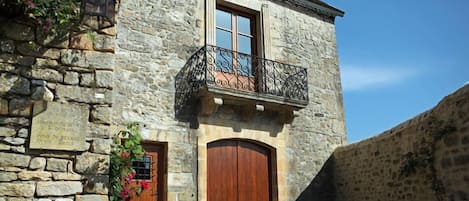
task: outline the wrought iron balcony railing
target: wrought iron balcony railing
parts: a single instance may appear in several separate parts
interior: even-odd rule
[[[301,108],[308,104],[308,87],[307,70],[301,67],[282,63],[214,46],[206,46],[201,48],[191,56],[185,65],[177,75],[175,80],[176,94],[175,104],[176,116],[182,117],[186,115],[193,105],[194,101],[198,101],[198,93],[204,90],[211,92],[224,94],[232,96],[288,105]]]

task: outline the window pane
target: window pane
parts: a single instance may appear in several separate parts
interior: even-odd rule
[[[252,54],[251,38],[238,34],[238,51],[242,53],[248,54]]]
[[[231,13],[230,13],[220,10],[217,9],[216,12],[216,26],[222,27],[228,29],[232,29],[231,21],[232,21]]]
[[[224,48],[231,50],[232,50],[232,36],[231,32],[228,32],[223,30],[217,29],[216,32],[216,46]]]
[[[241,16],[237,16],[238,21],[238,32],[241,32],[247,34],[251,34],[251,27],[250,22],[251,24],[251,19]]]

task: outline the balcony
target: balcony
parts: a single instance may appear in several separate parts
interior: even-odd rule
[[[176,75],[175,84],[176,89],[175,100],[175,107],[176,117],[181,120],[186,120],[199,114],[208,115],[214,112],[218,106],[227,104],[232,105],[240,105],[244,108],[252,108],[252,110],[286,110],[292,112],[305,107],[308,103],[308,86],[307,69],[300,67],[282,63],[250,55],[245,54],[222,48],[208,45],[201,48],[192,55],[180,72]]]

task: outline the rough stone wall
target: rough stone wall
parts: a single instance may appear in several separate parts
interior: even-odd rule
[[[111,143],[109,129],[112,100],[113,68],[115,28],[111,28],[92,33],[94,40],[85,34],[74,32],[62,37],[45,36],[38,30],[19,19],[14,20],[0,18],[0,201],[62,200],[107,200],[108,186],[108,172],[110,147]],[[65,114],[76,116],[85,116],[89,133],[83,133],[86,137],[86,146],[83,151],[64,151],[34,150],[29,148],[32,121],[33,117],[33,105],[42,101],[57,102],[70,106],[78,106],[85,109],[83,114]],[[105,95],[101,98],[96,98],[96,93]]]
[[[379,135],[364,141],[338,148],[333,155],[334,177],[337,197],[338,201],[372,200],[391,201],[403,200],[416,201],[448,200],[461,201],[469,200],[469,86],[467,85],[454,93],[446,97],[434,108]]]
[[[296,200],[312,181],[336,147],[346,143],[341,84],[335,34],[335,26],[332,19],[317,15],[311,12],[279,3],[269,3],[270,14],[272,50],[273,60],[306,67],[308,71],[309,93],[309,105],[300,111],[299,116],[295,118],[289,129],[287,137],[287,143],[286,157],[289,161],[289,172],[287,177],[289,200]]]
[[[178,122],[175,118],[174,105],[174,97],[175,93],[174,78],[190,57],[197,49],[204,45],[204,1],[196,0],[133,0],[121,2],[118,18],[118,30],[116,56],[117,62],[115,79],[113,116],[112,123],[116,125],[124,125],[131,121],[137,121],[142,123],[143,136],[146,140],[166,142],[168,147],[167,188],[167,194],[168,200],[197,200],[197,154],[196,143],[187,123]]]

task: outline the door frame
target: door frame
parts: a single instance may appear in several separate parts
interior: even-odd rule
[[[167,155],[168,151],[168,143],[166,142],[159,142],[146,140],[142,140],[141,143],[143,149],[143,146],[158,147],[163,152],[160,154],[158,154],[158,171],[157,173],[159,177],[158,178],[157,184],[158,184],[157,188],[159,195],[158,194],[159,198],[163,201],[167,201],[167,175],[168,159]]]

